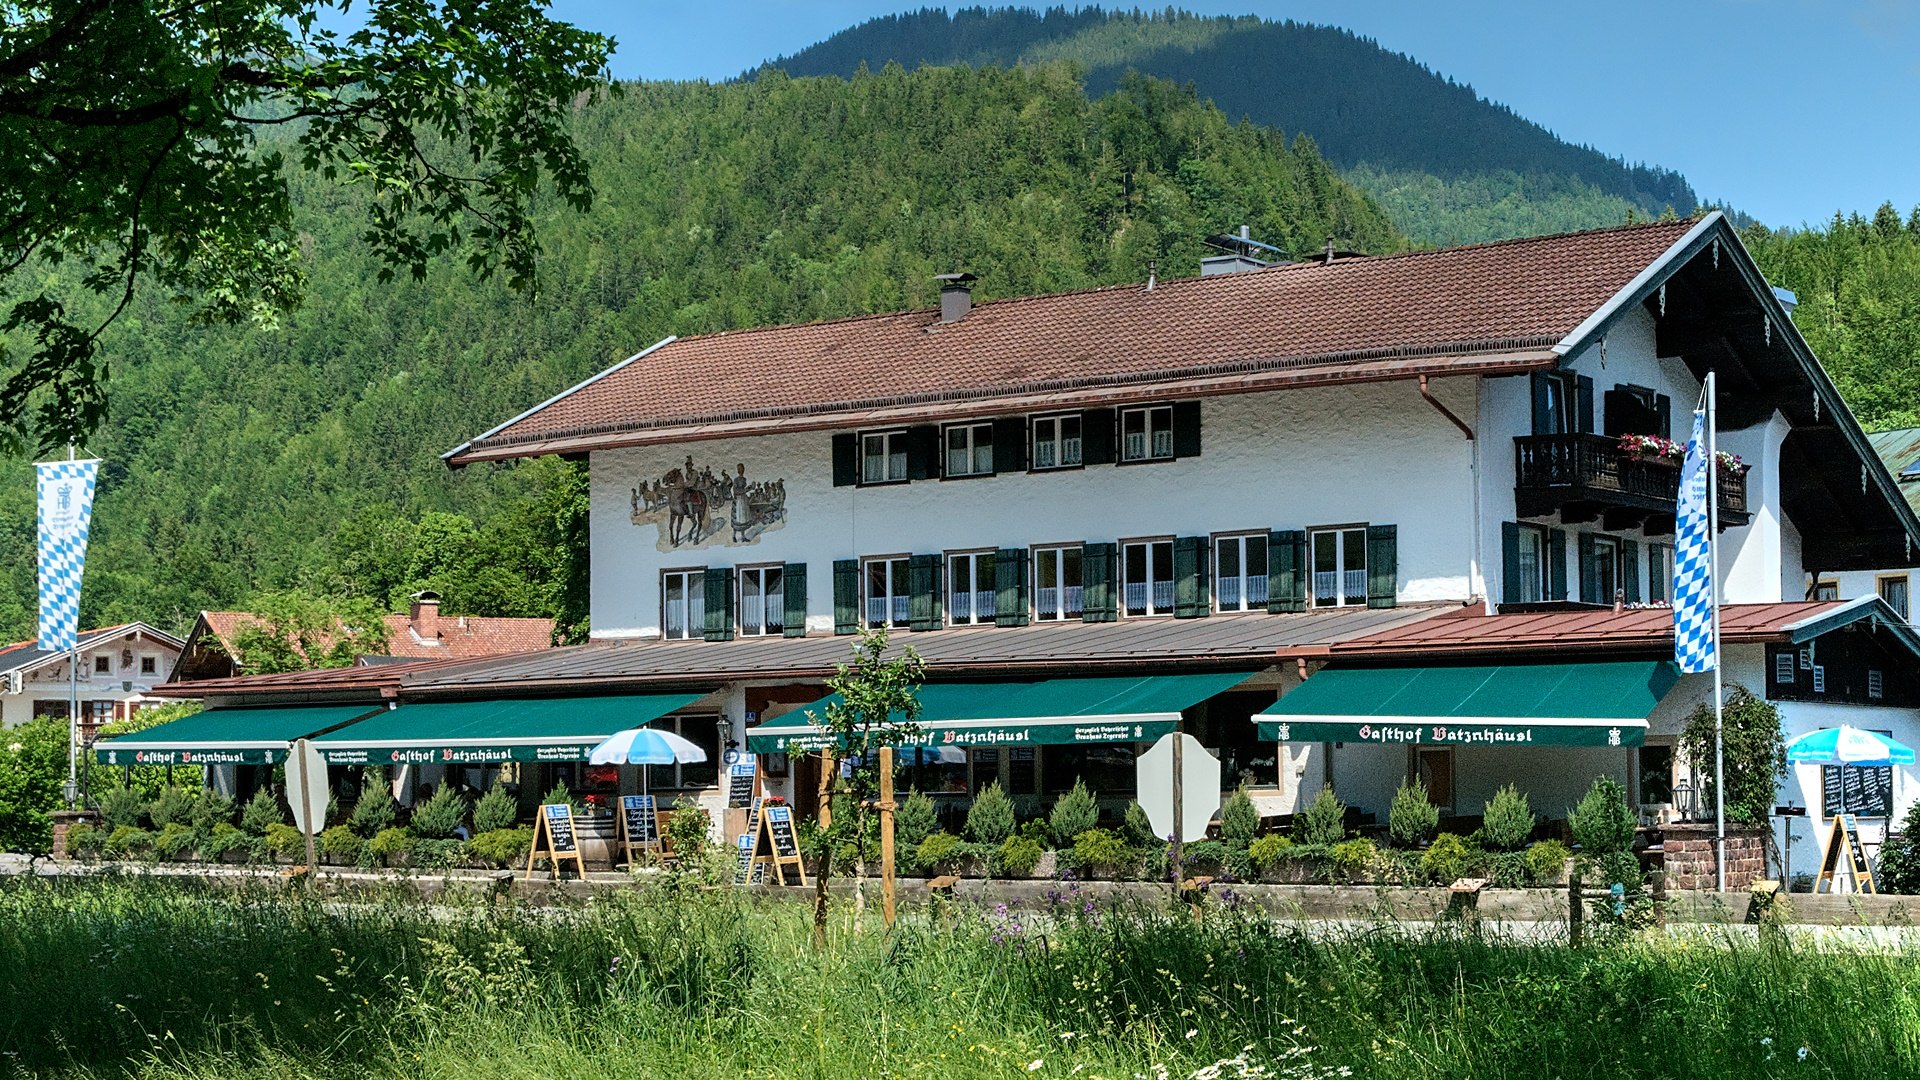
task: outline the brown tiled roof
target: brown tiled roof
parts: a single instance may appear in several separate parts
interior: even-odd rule
[[[1627,650],[1672,649],[1674,612],[1665,606],[1616,611],[1604,609],[1486,615],[1466,608],[1446,615],[1335,642],[1325,646],[1282,650],[1285,656],[1328,658],[1374,658],[1580,650]],[[1789,641],[1796,626],[1861,604],[1857,600],[1724,605],[1721,610],[1722,641],[1731,644]]]
[[[334,694],[375,691],[390,697],[408,675],[433,668],[471,663],[468,658],[442,658],[427,660],[408,660],[390,663],[360,664],[347,667],[257,675],[249,675],[168,682],[154,692],[183,698],[202,698],[241,695]]]
[[[551,646],[554,620],[541,618],[454,616],[439,616],[437,644],[428,644],[412,632],[408,613],[383,615],[388,635],[387,655],[426,659],[468,659],[517,653]],[[236,656],[235,635],[244,624],[257,623],[257,615],[237,611],[203,611],[201,616],[228,656]]]
[[[1171,383],[1183,394],[1232,393],[1292,382],[1341,382],[1546,366],[1555,359],[1548,352],[1696,225],[1677,221],[1391,256],[1293,264],[1234,274],[1163,281],[1151,292],[1136,284],[982,303],[956,323],[939,324],[936,311],[922,310],[678,338],[645,352],[447,455],[452,464],[561,451],[713,437],[772,428],[848,426],[874,416],[905,420],[917,408],[954,416],[968,404],[982,412],[1028,397],[1038,406],[1114,400],[1100,393],[1164,394]]]

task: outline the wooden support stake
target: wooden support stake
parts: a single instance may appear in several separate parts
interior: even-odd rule
[[[1177,732],[1172,744],[1172,779],[1171,783],[1173,827],[1171,849],[1171,866],[1175,897],[1178,898],[1183,874],[1183,853],[1184,783],[1183,750],[1184,738]]]
[[[894,924],[896,913],[894,812],[894,747],[886,746],[879,750],[880,770],[880,798],[879,802],[883,915],[885,925],[890,927]]]

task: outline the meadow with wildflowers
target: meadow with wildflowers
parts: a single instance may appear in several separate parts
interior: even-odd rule
[[[1920,966],[1911,952],[1821,949],[1770,939],[1622,936],[1578,947],[1483,938],[1456,927],[1383,927],[1335,932],[1291,924],[1224,894],[1202,908],[1095,900],[1067,881],[1031,907],[981,909],[954,902],[910,910],[889,933],[872,913],[836,906],[827,948],[815,950],[806,905],[675,884],[582,901],[439,897],[431,906],[409,892],[378,889],[327,896],[135,878],[0,880],[0,1076],[305,1078],[666,1077],[1099,1077],[1105,1080],[1326,1080],[1333,1077],[1741,1076],[1920,1075]]]

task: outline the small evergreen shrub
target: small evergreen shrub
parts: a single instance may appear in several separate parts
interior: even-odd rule
[[[459,839],[437,838],[417,838],[411,854],[410,863],[413,867],[425,869],[446,869],[459,865],[466,857],[467,843]]]
[[[564,783],[556,782],[555,786],[541,799],[542,805],[550,805],[565,804],[570,806],[577,816],[580,806]]]
[[[171,820],[154,836],[153,847],[156,854],[165,859],[179,859],[192,852],[196,843],[196,837],[191,827],[183,821]]]
[[[480,833],[466,844],[469,854],[495,867],[510,867],[524,862],[533,841],[534,829],[530,827],[510,827]]]
[[[1875,875],[1876,883],[1883,892],[1906,894],[1920,893],[1920,803],[1916,803],[1908,813],[1903,826],[1897,831],[1891,832],[1879,852],[1879,868]]]
[[[359,797],[350,816],[350,825],[355,833],[364,838],[370,838],[392,827],[397,819],[398,807],[386,785],[369,782],[364,783]]]
[[[1144,849],[1152,848],[1162,840],[1155,834],[1144,808],[1136,801],[1129,804],[1125,812],[1121,831],[1124,839],[1132,846]]]
[[[265,843],[268,851],[275,856],[296,859],[304,855],[305,840],[299,829],[291,825],[276,823],[266,827],[264,834]]]
[[[1216,871],[1224,868],[1227,861],[1228,847],[1223,841],[1202,839],[1183,844],[1182,856],[1184,873],[1193,873],[1205,871]]]
[[[194,832],[203,837],[210,836],[220,824],[231,824],[235,808],[234,802],[230,797],[216,793],[210,788],[199,792],[191,813],[191,822]]]
[[[1023,878],[1031,876],[1044,852],[1042,845],[1030,837],[1023,835],[1014,835],[1006,838],[989,861],[992,872],[998,876],[1014,878]]]
[[[518,820],[518,808],[515,801],[502,786],[496,784],[481,796],[474,805],[472,813],[473,829],[476,835],[512,829]]]
[[[193,794],[178,786],[169,786],[162,789],[156,798],[149,804],[147,814],[155,828],[164,831],[169,825],[176,824],[187,826],[191,824],[196,801]]]
[[[965,825],[966,837],[978,844],[998,845],[1015,831],[1015,812],[1011,799],[996,780],[980,793],[969,810]]]
[[[411,821],[413,832],[421,838],[437,840],[453,838],[466,817],[467,805],[465,798],[450,786],[441,786],[428,800],[415,806]]]
[[[221,822],[214,825],[202,844],[201,850],[204,857],[213,860],[219,860],[234,850],[247,850],[250,838],[245,831],[227,822]]]
[[[111,828],[128,827],[138,827],[147,812],[147,802],[132,788],[120,785],[104,788],[98,795],[97,800],[100,813],[104,823]]]
[[[77,854],[92,856],[99,853],[104,844],[107,833],[86,822],[82,821],[71,826],[66,833],[68,850]]]
[[[411,853],[415,845],[415,838],[407,829],[394,827],[382,830],[368,842],[364,851],[376,864],[397,865],[398,861]]]
[[[1528,878],[1532,884],[1542,885],[1556,883],[1565,869],[1567,860],[1571,857],[1571,850],[1559,840],[1550,839],[1530,845],[1523,854]]]
[[[1055,844],[1054,835],[1048,822],[1042,819],[1036,818],[1021,823],[1016,835],[1032,840],[1044,850],[1051,849]]]
[[[933,799],[914,788],[895,815],[894,822],[897,846],[900,850],[915,851],[924,839],[934,831],[937,825],[937,809]]]
[[[1366,876],[1377,860],[1378,851],[1374,841],[1362,837],[1332,844],[1328,853],[1330,868],[1337,877],[1350,880]]]
[[[117,825],[108,835],[101,851],[108,857],[121,858],[143,853],[150,849],[153,841],[153,834],[132,825]]]
[[[264,836],[271,825],[284,824],[285,818],[278,800],[270,789],[262,788],[247,803],[243,809],[240,823],[243,830],[255,836]]]
[[[1292,845],[1291,840],[1282,834],[1273,833],[1255,838],[1248,846],[1247,853],[1252,870],[1263,875],[1278,864]]]
[[[1591,857],[1630,851],[1637,826],[1635,815],[1627,805],[1625,790],[1619,782],[1609,777],[1598,777],[1579,804],[1568,813],[1568,824],[1574,840],[1584,855]]]
[[[1437,836],[1422,855],[1420,865],[1421,870],[1430,881],[1446,884],[1466,876],[1474,860],[1474,854],[1463,839],[1457,835],[1449,833]]]
[[[1247,845],[1253,841],[1258,833],[1260,822],[1260,815],[1251,798],[1244,788],[1239,788],[1225,801],[1220,814],[1222,838],[1229,844]]]
[[[1510,784],[1499,789],[1484,808],[1484,819],[1481,831],[1483,846],[1494,851],[1518,851],[1525,847],[1536,823],[1536,817],[1531,810],[1526,795]]]
[[[335,825],[324,830],[317,839],[320,851],[325,855],[343,864],[352,864],[357,862],[366,842],[347,825]]]
[[[1434,837],[1439,825],[1439,811],[1431,802],[1424,782],[1417,780],[1400,785],[1392,801],[1389,812],[1389,834],[1395,844],[1403,848],[1416,848]]]
[[[915,851],[915,862],[924,872],[935,875],[953,872],[964,855],[960,838],[942,831],[929,834],[923,839]]]
[[[1096,800],[1083,781],[1076,779],[1075,784],[1058,798],[1049,816],[1049,824],[1053,835],[1057,837],[1075,837],[1098,825],[1098,808]]]
[[[1322,787],[1305,811],[1297,815],[1294,822],[1295,840],[1301,844],[1327,846],[1340,842],[1345,835],[1344,824],[1346,806],[1339,801],[1330,787]]]
[[[1074,839],[1073,854],[1075,863],[1090,872],[1111,875],[1131,865],[1137,858],[1137,853],[1123,838],[1110,830],[1095,828],[1079,833]]]

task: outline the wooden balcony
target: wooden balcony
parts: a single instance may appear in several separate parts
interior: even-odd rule
[[[1640,527],[1655,535],[1672,532],[1676,512],[1680,470],[1678,461],[1637,459],[1621,451],[1617,437],[1591,434],[1521,436],[1516,438],[1516,514],[1522,518],[1549,516],[1557,512],[1566,524],[1602,519],[1603,528],[1616,531]],[[1721,528],[1748,523],[1745,470],[1721,469],[1718,478],[1718,515]]]

